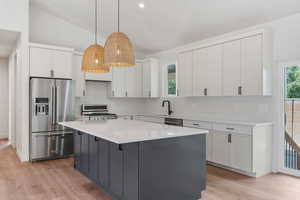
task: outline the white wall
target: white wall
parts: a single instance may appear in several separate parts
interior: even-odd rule
[[[29,27],[29,0],[0,0],[0,29],[19,32],[21,34],[18,40],[17,50],[19,51],[19,76],[17,79],[17,84],[18,94],[16,98],[18,99],[18,103],[19,104],[15,105],[18,112],[17,121],[16,119],[17,127],[17,136],[20,140],[20,144],[17,148],[17,153],[21,160],[25,161],[29,159],[29,106],[29,76],[28,53]]]
[[[86,97],[76,98],[75,108],[76,116],[80,116],[80,108],[81,104],[107,104],[108,106],[109,112],[119,114],[139,114],[143,113],[143,108],[145,103],[145,99],[139,99],[133,98],[129,99],[119,98],[112,98],[108,97],[108,92],[110,92],[110,85],[111,83],[100,82],[94,81],[87,81],[86,88]]]
[[[8,123],[8,116],[9,112],[8,105],[8,86],[9,88],[8,79],[8,59],[0,58],[0,95],[1,93],[0,100],[0,138],[8,138],[8,130],[9,132]]]

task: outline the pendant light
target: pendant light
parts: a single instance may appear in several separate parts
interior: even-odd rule
[[[130,40],[127,36],[127,35],[121,32],[120,31],[120,0],[118,0],[118,32],[115,32],[110,35],[107,40],[104,47],[104,64],[110,67],[123,67],[134,66],[135,64],[135,60],[134,49],[132,44]]]
[[[104,48],[101,46],[97,44],[98,34],[98,12],[97,14],[98,6],[98,0],[95,0],[95,44],[92,45],[88,47],[85,51],[83,56],[82,67],[82,72],[97,73],[105,73],[109,72],[109,68],[108,67],[104,65]]]

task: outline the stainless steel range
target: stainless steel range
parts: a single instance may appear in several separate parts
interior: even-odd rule
[[[99,104],[84,104],[82,105],[81,106],[81,115],[87,120],[94,120],[92,121],[99,120],[104,120],[113,119],[117,119],[117,115],[112,113],[109,113],[108,111],[108,107],[107,105]]]

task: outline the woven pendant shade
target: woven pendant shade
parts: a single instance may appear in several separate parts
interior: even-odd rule
[[[104,49],[102,46],[98,45],[91,45],[90,47],[85,50],[82,63],[82,70],[83,72],[96,73],[105,73],[109,72],[109,68],[108,67],[104,65]]]
[[[115,32],[110,35],[107,40],[104,47],[104,64],[109,67],[123,67],[134,66],[135,64],[135,58],[133,46],[127,35],[121,32]]]

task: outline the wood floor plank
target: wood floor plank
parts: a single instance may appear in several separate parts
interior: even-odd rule
[[[112,200],[110,196],[104,192],[73,168],[73,159],[65,159],[41,162],[33,163],[21,163],[18,159],[14,149],[8,145],[7,140],[0,140],[0,199],[7,200],[99,200]],[[231,172],[212,166],[208,166],[207,183],[206,191],[202,192],[203,200],[300,200],[300,179],[294,177],[281,174],[271,174],[257,179],[248,177]]]

